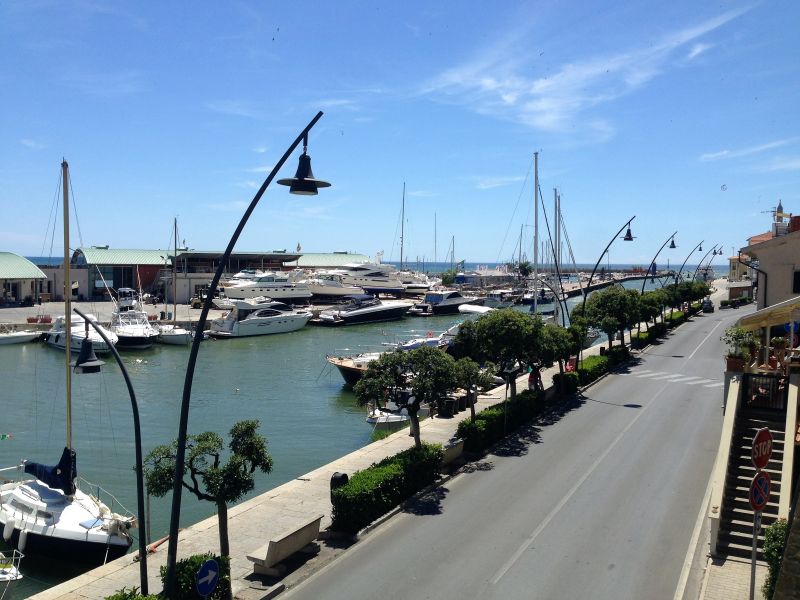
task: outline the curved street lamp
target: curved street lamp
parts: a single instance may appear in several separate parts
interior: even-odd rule
[[[676,231],[664,242],[651,261],[650,268],[654,266],[657,259],[660,253],[664,248],[668,242],[671,242],[670,249],[673,249],[677,247],[675,244],[674,238],[678,231]],[[640,294],[643,295],[647,277],[643,278],[642,288]]]
[[[622,233],[623,229],[627,228],[625,235],[620,237],[625,241],[633,241],[634,237],[631,232],[630,224],[637,216],[633,216],[627,221],[611,239],[596,262],[586,286],[586,290],[583,295],[582,309],[580,313],[584,314],[586,301],[588,295],[590,291],[591,284],[593,277],[596,272],[600,262],[615,240]]]
[[[692,249],[683,262],[678,272],[675,277],[675,284],[677,284],[684,266],[693,253],[697,250],[702,251],[702,246],[703,240]]]
[[[147,568],[147,544],[145,526],[146,521],[145,515],[142,451],[140,423],[138,405],[130,378],[116,348],[96,322],[90,319],[81,311],[77,307],[72,310],[83,318],[87,326],[91,325],[108,346],[115,360],[121,371],[127,387],[132,407],[134,427],[135,463],[137,494],[137,507],[139,526],[140,589],[142,595],[148,595]],[[103,362],[96,359],[92,348],[92,344],[87,335],[83,340],[80,355],[75,361],[74,368],[83,372],[98,372]]]
[[[698,264],[693,275],[693,280],[697,279],[697,275],[701,266],[703,262],[709,254],[712,254],[712,259],[716,255],[718,246],[716,244],[712,249],[706,252],[706,253]],[[721,254],[721,247],[720,252]],[[710,265],[710,260],[709,263]]]
[[[295,176],[290,179],[282,179],[277,182],[290,187],[290,193],[304,195],[315,195],[320,187],[329,187],[330,183],[314,178],[307,149],[308,133],[323,115],[321,110],[308,124],[289,147],[273,168],[255,195],[240,221],[219,263],[202,306],[191,348],[186,371],[181,407],[176,453],[174,481],[170,520],[169,539],[164,592],[168,598],[176,598],[176,567],[182,485],[189,412],[193,376],[200,344],[213,297],[234,247],[245,225],[268,187],[291,154],[302,141],[303,150]]]

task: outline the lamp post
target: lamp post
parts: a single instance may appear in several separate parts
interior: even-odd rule
[[[673,249],[677,247],[675,244],[674,238],[677,233],[676,231],[664,242],[651,261],[650,265],[651,269],[654,265],[657,258],[668,242],[671,242],[670,249]],[[643,295],[647,277],[643,278],[642,288],[640,294]]]
[[[677,285],[679,279],[684,266],[693,253],[693,252],[697,250],[702,251],[702,245],[703,241],[702,241],[694,247],[687,256],[683,262],[678,272],[675,277],[675,284]]]
[[[593,269],[587,284],[585,293],[583,294],[583,298],[581,314],[585,316],[585,306],[587,297],[589,293],[592,280],[601,260],[617,237],[622,233],[623,229],[627,228],[625,235],[620,237],[625,241],[633,241],[634,237],[632,235],[630,227],[631,222],[637,217],[633,216],[627,221],[611,239],[599,257]]]
[[[696,268],[693,276],[693,280],[695,280],[703,261],[705,260],[708,254],[712,254],[712,261],[714,256],[715,256],[717,252],[717,247],[715,244],[712,249],[707,252],[699,262]],[[721,248],[720,251],[721,254]],[[710,265],[710,260],[709,263]]]
[[[148,595],[147,568],[147,544],[145,526],[146,520],[144,498],[143,471],[141,434],[138,404],[129,375],[114,345],[98,325],[77,308],[73,308],[73,311],[82,317],[87,325],[91,325],[111,350],[113,356],[121,371],[127,387],[130,398],[133,415],[134,428],[135,464],[137,495],[137,516],[140,530],[139,539],[140,588],[142,595]],[[75,369],[85,369],[89,372],[97,372],[104,363],[95,359],[92,344],[87,335],[83,340],[80,354],[74,365]]]
[[[202,335],[214,294],[235,245],[245,225],[267,188],[296,147],[303,141],[303,152],[299,159],[299,164],[294,178],[277,180],[279,184],[290,186],[290,193],[302,195],[316,195],[318,188],[329,187],[330,183],[314,178],[307,149],[308,133],[323,115],[321,110],[308,124],[289,147],[271,171],[255,195],[236,228],[220,261],[209,288],[209,292],[205,297],[196,328],[197,334],[193,339],[187,366],[181,405],[175,462],[175,471],[170,520],[169,539],[164,592],[168,598],[176,597],[176,577],[177,547],[185,450],[193,376]]]

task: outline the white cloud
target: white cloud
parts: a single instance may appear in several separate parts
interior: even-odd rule
[[[21,139],[20,142],[22,145],[30,149],[37,150],[46,148],[46,145],[35,140],[29,139]]]
[[[547,76],[532,77],[528,74],[536,68],[537,54],[522,50],[530,47],[532,34],[524,29],[512,32],[493,47],[480,49],[475,60],[448,69],[422,87],[421,93],[464,105],[479,113],[513,120],[540,130],[562,133],[589,134],[589,139],[594,141],[606,139],[613,134],[613,127],[600,117],[591,122],[583,116],[590,109],[607,104],[623,96],[634,92],[668,69],[676,51],[739,16],[749,9],[727,12],[698,24],[671,33],[655,43],[650,42],[616,54],[596,55],[564,64],[554,73]],[[693,58],[711,46],[698,41],[690,51]]]
[[[248,173],[265,174],[265,175],[272,171],[275,165],[267,165],[265,166],[261,166],[249,168],[244,171]]]
[[[503,177],[497,176],[499,177],[486,177],[478,180],[475,185],[476,188],[481,190],[490,189],[507,186],[525,179],[523,176],[517,176]]]
[[[787,138],[789,139],[778,140],[758,145],[736,150],[723,150],[711,153],[702,154],[698,159],[702,161],[712,161],[726,159],[739,158],[759,153],[790,144],[795,143],[798,138]]]
[[[701,54],[713,47],[713,44],[701,43],[697,43],[692,46],[687,57],[688,60],[692,60]]]
[[[355,111],[360,111],[360,106],[355,101],[347,99],[335,98],[330,98],[328,99],[322,99],[317,101],[312,105],[316,108],[323,109],[333,109]]]
[[[429,198],[439,196],[436,192],[425,190],[418,190],[414,191],[409,191],[407,195],[410,197]]]
[[[253,152],[260,154],[266,153],[267,149],[266,147],[262,146],[258,146],[256,147],[252,148]]]
[[[262,109],[256,107],[252,102],[239,100],[219,100],[215,101],[210,101],[205,103],[205,108],[213,112],[229,115],[257,119],[261,120],[265,117]]]
[[[784,157],[780,158],[777,158],[765,164],[756,167],[756,170],[760,172],[772,172],[795,171],[800,171],[800,157]]]

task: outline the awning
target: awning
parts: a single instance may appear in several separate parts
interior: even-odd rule
[[[741,327],[747,330],[755,330],[793,322],[800,322],[800,296],[798,296],[757,311],[750,315],[740,318],[737,324]]]

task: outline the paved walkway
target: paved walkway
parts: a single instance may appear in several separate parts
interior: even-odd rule
[[[261,580],[252,576],[253,565],[246,558],[246,554],[260,547],[271,534],[285,530],[315,515],[324,514],[321,529],[327,528],[331,523],[330,480],[334,472],[352,473],[412,446],[413,440],[404,429],[384,439],[370,444],[324,466],[235,506],[229,510],[228,519],[231,550],[231,571],[234,593],[241,600],[260,600],[282,589],[279,584],[271,589],[261,586]],[[139,565],[130,554],[32,597],[37,600],[100,600],[124,587],[139,586]],[[746,598],[747,587],[742,587],[743,581],[749,586],[749,570],[737,561],[710,562],[706,573],[701,597],[707,600]],[[215,515],[183,530],[179,534],[178,559],[207,551],[215,551],[219,548],[217,520]],[[421,436],[424,441],[444,444],[452,439],[459,421],[469,417],[469,410],[457,413],[455,417],[426,419],[421,424]],[[151,594],[162,589],[158,568],[166,563],[166,542],[148,557],[148,583]],[[479,411],[503,399],[506,390],[501,386],[480,397],[475,409]],[[549,387],[557,366],[542,372],[544,384]],[[527,374],[517,379],[517,390],[526,389]],[[599,353],[600,345],[584,350],[584,356]],[[758,575],[763,582],[764,567]]]
[[[750,594],[751,563],[740,558],[732,557],[728,558],[709,558],[700,595],[701,600],[749,600]],[[756,582],[754,598],[759,599],[763,598],[761,590],[767,574],[767,567],[762,563],[758,563],[756,569]]]

